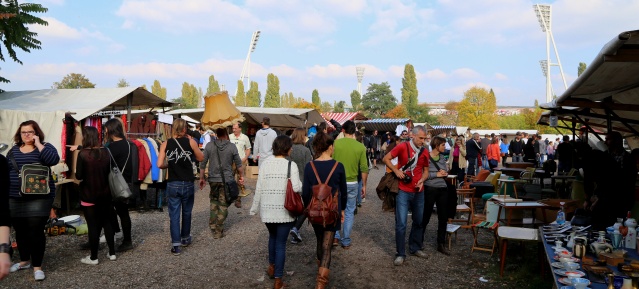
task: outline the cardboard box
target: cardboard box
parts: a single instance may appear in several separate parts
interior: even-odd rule
[[[246,173],[248,178],[255,179],[259,178],[258,177],[258,173],[259,169],[258,166],[248,166],[248,172]]]

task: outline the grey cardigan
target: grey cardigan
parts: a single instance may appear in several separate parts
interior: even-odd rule
[[[447,186],[446,182],[445,182],[444,178],[437,177],[438,170],[436,166],[432,163],[432,158],[429,153],[429,160],[430,162],[428,168],[428,175],[429,173],[428,179],[423,184],[428,187],[439,188],[446,188]],[[440,153],[437,163],[440,169],[444,169],[442,170],[448,171],[448,166],[444,157]]]
[[[304,171],[306,164],[310,162],[312,158],[310,150],[305,146],[301,144],[293,144],[291,155],[285,159],[291,160],[296,163],[298,168],[300,180],[303,182]]]
[[[209,166],[208,173],[208,182],[213,182],[222,183],[222,176],[220,172],[220,164],[218,161],[218,155],[217,151],[219,146],[219,154],[221,161],[221,165],[224,173],[224,177],[227,182],[234,179],[233,175],[232,163],[234,162],[239,169],[242,165],[242,163],[237,150],[236,146],[227,140],[214,140],[207,144],[204,150],[204,159],[200,164],[200,169],[205,169],[207,162]]]

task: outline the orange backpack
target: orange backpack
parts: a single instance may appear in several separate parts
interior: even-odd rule
[[[321,225],[325,227],[328,225],[333,225],[335,222],[340,221],[340,214],[338,204],[339,190],[332,194],[332,188],[327,184],[336,168],[338,163],[337,161],[323,184],[320,179],[313,161],[310,162],[310,163],[318,182],[318,184],[312,187],[313,194],[310,202],[305,210],[305,214],[311,224]]]

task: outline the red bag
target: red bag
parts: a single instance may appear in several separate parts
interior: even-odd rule
[[[319,184],[312,186],[313,194],[311,200],[305,211],[305,213],[310,223],[324,226],[336,224],[334,223],[340,220],[341,216],[338,207],[339,190],[332,194],[332,188],[327,184],[337,166],[338,162],[336,162],[324,183],[321,182],[313,162],[311,161],[311,166]]]
[[[285,202],[284,206],[294,218],[300,215],[304,212],[304,208],[302,200],[301,195],[297,193],[293,190],[292,185],[290,178],[290,174],[291,160],[288,164],[287,183]]]

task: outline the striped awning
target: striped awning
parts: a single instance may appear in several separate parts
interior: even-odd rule
[[[346,121],[351,120],[355,121],[358,120],[367,120],[367,118],[362,114],[358,112],[348,112],[346,113],[321,113],[322,117],[326,120],[327,126],[327,127],[332,128],[334,128],[330,122],[328,120],[332,119],[343,125]]]
[[[456,132],[456,126],[448,125],[428,125],[427,127],[431,135],[437,135],[441,134],[445,132],[448,134],[452,135],[453,132],[457,133]]]
[[[361,123],[367,131],[372,131],[376,130],[381,131],[395,131],[398,125],[403,125],[410,129],[412,126],[411,120],[407,118],[401,119],[372,119],[361,122]]]

